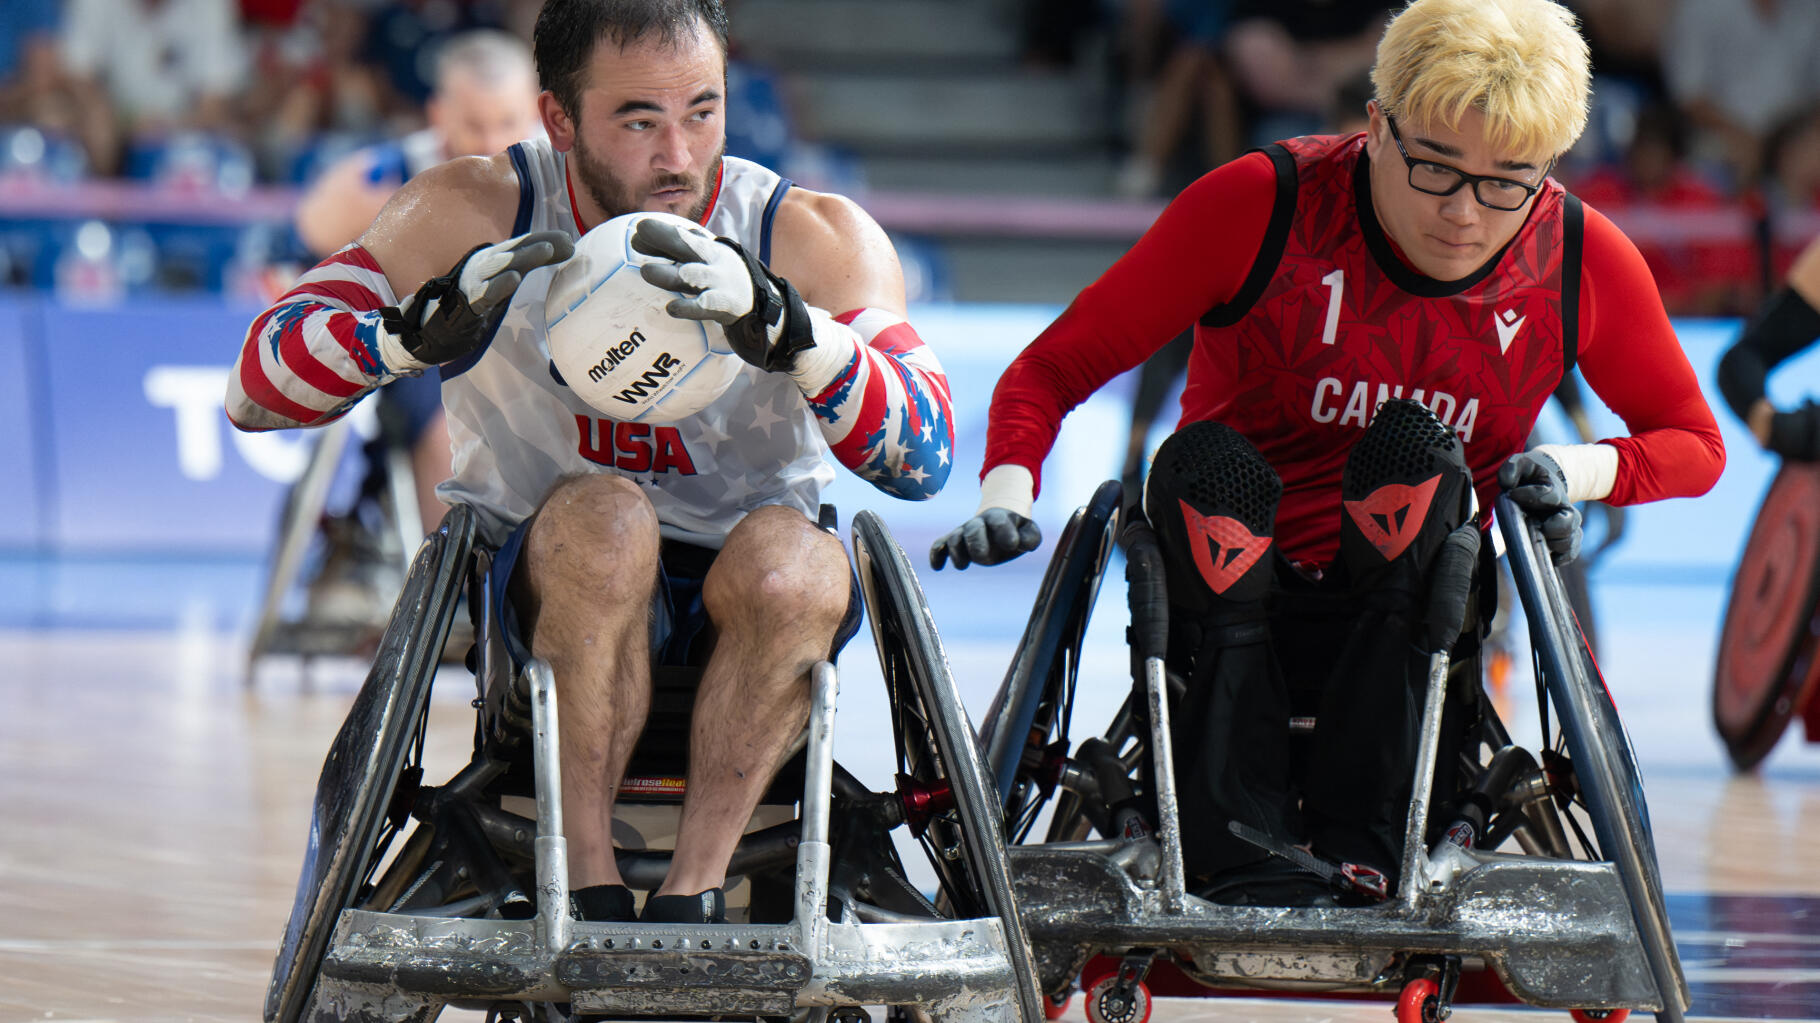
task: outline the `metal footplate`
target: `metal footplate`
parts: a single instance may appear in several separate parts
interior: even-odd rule
[[[1064,972],[1094,948],[1165,948],[1187,973],[1206,985],[1322,989],[1394,986],[1398,975],[1387,967],[1400,958],[1418,954],[1460,954],[1485,960],[1514,995],[1531,1005],[1567,1008],[1590,1006],[1655,1010],[1660,1004],[1617,871],[1610,863],[1462,853],[1452,876],[1437,880],[1417,897],[1414,914],[1405,914],[1396,902],[1361,908],[1219,906],[1189,894],[1182,912],[1168,913],[1155,886],[1131,878],[1112,858],[1118,842],[1093,842],[1066,847],[1021,845],[1010,850],[1022,913],[1048,991],[1066,983]]]
[[[788,1014],[796,1008],[798,991],[811,979],[812,965],[807,956],[780,948],[781,942],[756,951],[741,946],[760,943],[717,936],[721,928],[706,928],[667,939],[626,937],[593,940],[560,956],[555,965],[556,980],[572,992],[569,1000],[578,1011],[641,1011]],[[652,992],[648,1006],[640,991]]]

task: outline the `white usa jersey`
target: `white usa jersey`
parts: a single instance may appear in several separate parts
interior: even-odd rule
[[[480,513],[482,535],[495,545],[530,514],[560,477],[609,471],[637,482],[652,502],[664,536],[716,549],[745,513],[763,505],[782,504],[815,518],[822,490],[835,476],[815,416],[792,379],[747,365],[720,399],[698,414],[668,427],[607,420],[556,379],[549,356],[543,306],[554,268],[542,267],[525,276],[494,339],[472,355],[440,367],[443,399],[452,439],[453,476],[436,491],[446,501],[470,504]],[[727,156],[703,226],[769,261],[772,217],[792,183],[758,164]],[[520,180],[520,200],[513,234],[554,230],[581,236],[567,186],[565,154],[555,152],[547,140],[533,138],[508,150]]]

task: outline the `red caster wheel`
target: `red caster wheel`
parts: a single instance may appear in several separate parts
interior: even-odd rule
[[[1140,980],[1131,981],[1121,990],[1118,974],[1113,974],[1101,978],[1085,989],[1085,1014],[1089,1023],[1146,1023],[1151,1013],[1151,997],[1146,985]]]
[[[1439,987],[1433,979],[1422,978],[1412,981],[1405,985],[1397,1002],[1395,1012],[1398,1023],[1439,1023],[1444,1017],[1439,998]]]
[[[1072,1001],[1074,991],[1068,991],[1051,995],[1045,995],[1043,1001],[1045,1020],[1057,1020],[1063,1017]]]
[[[1625,1023],[1630,1013],[1629,1009],[1593,1010],[1577,1010],[1571,1010],[1571,1015],[1575,1023]]]

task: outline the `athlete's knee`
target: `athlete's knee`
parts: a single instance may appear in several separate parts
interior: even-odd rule
[[[1350,451],[1342,478],[1341,556],[1356,582],[1369,583],[1389,564],[1400,560],[1423,573],[1449,533],[1471,517],[1474,499],[1472,481],[1459,437],[1420,402],[1400,398],[1383,403],[1361,440]]]
[[[1157,451],[1145,488],[1145,510],[1170,558],[1169,588],[1172,601],[1191,610],[1259,600],[1269,591],[1274,569],[1270,553],[1277,507],[1283,488],[1279,477],[1253,445],[1234,429],[1220,423],[1205,421],[1190,424],[1169,437]]]
[[[845,614],[850,596],[849,564],[840,541],[792,508],[768,506],[753,511],[733,530],[703,585],[703,601],[710,616],[722,629],[743,624],[768,627],[781,626],[818,633],[832,629]]]
[[[607,473],[567,478],[554,486],[538,511],[524,546],[534,580],[542,586],[556,580],[572,591],[638,599],[648,596],[656,576],[659,548],[656,510],[635,483]]]

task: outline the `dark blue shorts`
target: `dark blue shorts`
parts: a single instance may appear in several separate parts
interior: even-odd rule
[[[652,599],[650,635],[654,664],[665,666],[697,666],[705,664],[711,648],[707,643],[696,649],[696,641],[710,624],[701,593],[709,567],[719,551],[665,538],[660,549],[660,574]],[[509,584],[532,518],[515,527],[494,557],[490,569],[490,612],[516,667],[521,667],[530,659],[509,594]],[[857,632],[864,613],[856,573],[850,571],[849,605],[832,642],[828,658],[832,661]]]
[[[415,446],[427,427],[443,410],[441,395],[441,378],[433,373],[426,373],[418,376],[401,375],[378,390],[380,413],[408,446]]]

